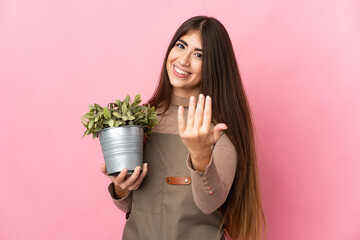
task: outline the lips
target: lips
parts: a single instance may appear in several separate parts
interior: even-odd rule
[[[191,73],[183,70],[184,69],[181,69],[175,65],[173,65],[173,71],[174,75],[178,76],[176,77],[184,78],[189,77],[187,76],[191,75]]]

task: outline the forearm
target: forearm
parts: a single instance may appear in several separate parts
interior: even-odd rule
[[[210,214],[223,204],[227,194],[225,190],[224,184],[221,179],[213,162],[211,158],[209,164],[205,167],[203,171],[196,170],[192,164],[192,158],[189,153],[187,163],[188,161],[188,166],[191,171],[192,186],[192,190],[195,202],[199,209],[206,214]]]
[[[191,163],[194,170],[200,172],[205,172],[205,170],[209,163],[211,158],[211,150],[209,151],[204,153],[200,155],[195,155],[197,154],[190,153],[191,157]]]
[[[187,165],[191,173],[193,197],[198,208],[205,213],[211,213],[221,206],[225,201],[229,192],[235,176],[237,164],[237,153],[235,148],[225,134],[223,136],[212,150],[211,153],[208,164],[204,167],[197,169],[193,166],[195,162],[192,158],[191,154],[189,152],[187,159]]]
[[[131,192],[127,195],[120,199],[117,198],[117,196],[115,196],[115,191],[114,184],[112,183],[108,186],[108,190],[112,198],[113,202],[119,209],[125,213],[129,212],[131,208],[132,197],[132,193]]]

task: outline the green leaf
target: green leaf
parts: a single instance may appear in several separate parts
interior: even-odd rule
[[[94,124],[94,120],[92,120],[94,119],[90,120],[88,125],[88,129],[91,129],[92,128]]]
[[[133,106],[131,104],[130,106],[129,104],[128,109],[131,113],[135,113],[135,110]]]
[[[123,114],[127,112],[128,108],[127,110],[127,105],[125,101],[122,105],[122,106],[121,110]]]
[[[109,109],[106,107],[104,107],[104,109],[103,113],[106,119],[110,119],[111,118],[111,114]]]
[[[116,100],[117,107],[120,108],[122,106],[122,102],[120,100]]]
[[[94,109],[96,109],[93,105],[89,104],[88,107],[93,110]]]
[[[151,121],[149,121],[148,126],[149,128],[153,128],[156,124],[155,122]]]
[[[121,114],[118,112],[114,112],[112,113],[115,117],[120,118],[121,118]]]
[[[103,108],[99,105],[95,103],[94,106],[98,111],[101,111]]]
[[[113,121],[115,120],[111,119],[109,121],[109,126],[112,127],[113,127],[115,122]]]
[[[115,122],[114,126],[117,127],[119,127],[120,123],[120,121],[115,121]]]
[[[95,113],[89,112],[87,113],[83,116],[83,117],[87,119],[91,119],[91,118],[95,117]]]
[[[140,97],[141,99],[141,95],[139,94],[138,93],[135,97],[134,101],[132,105],[135,106],[136,106],[141,102]]]
[[[129,105],[130,97],[128,94],[124,100],[124,103],[127,105]]]
[[[143,118],[145,115],[144,114],[140,112],[136,112],[134,115],[135,118]]]
[[[102,127],[101,126],[97,126],[93,131],[95,133],[100,132],[98,131],[102,130]]]

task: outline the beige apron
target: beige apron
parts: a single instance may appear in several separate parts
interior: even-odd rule
[[[144,146],[144,162],[148,162],[148,172],[139,189],[132,192],[132,205],[131,212],[125,226],[123,234],[123,239],[128,240],[189,240],[193,239],[200,240],[224,239],[222,230],[219,231],[222,218],[218,210],[210,214],[204,214],[196,205],[193,198],[191,185],[190,172],[186,164],[186,159],[188,152],[179,135],[153,132],[147,141]],[[184,184],[178,185],[169,184],[166,179],[168,177],[185,177]]]

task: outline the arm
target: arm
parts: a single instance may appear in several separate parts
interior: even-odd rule
[[[205,100],[204,94],[200,94],[197,106],[195,106],[195,98],[190,96],[189,106],[186,125],[184,118],[184,108],[179,105],[178,116],[178,122],[179,134],[184,144],[189,151],[187,162],[189,168],[191,172],[192,182],[192,190],[195,202],[199,209],[208,214],[211,213],[221,206],[225,201],[229,192],[236,172],[237,154],[235,149],[231,142],[226,135],[221,133],[228,128],[225,123],[217,123],[212,130],[212,116],[211,99],[208,95]],[[211,151],[210,147],[216,145]]]
[[[116,197],[120,195],[116,194],[115,188],[115,184],[113,182],[109,184],[108,189],[114,204],[122,211],[125,213],[129,212],[131,208],[132,192],[128,192],[124,197]]]
[[[187,165],[191,172],[192,186],[192,191],[195,202],[199,209],[205,213],[210,214],[220,207],[225,202],[233,182],[235,176],[237,163],[237,153],[235,147],[224,133],[216,144],[211,154],[210,161],[204,171],[196,171],[192,164],[192,157],[190,152],[187,157]]]
[[[102,173],[111,179],[112,183],[108,186],[108,190],[112,198],[115,205],[122,211],[126,213],[130,211],[131,207],[132,193],[133,190],[137,190],[147,173],[147,163],[143,163],[143,170],[140,174],[140,166],[137,166],[134,171],[131,175],[127,175],[127,169],[122,170],[117,177],[107,175],[107,172],[105,164],[102,165],[101,170]]]

